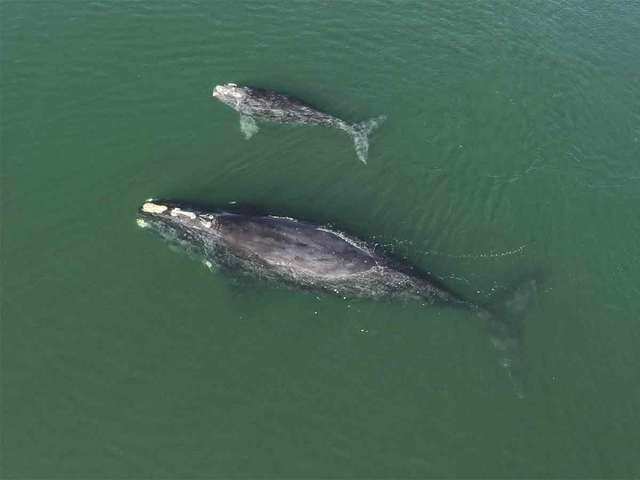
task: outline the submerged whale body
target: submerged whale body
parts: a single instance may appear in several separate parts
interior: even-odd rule
[[[182,204],[148,200],[139,209],[137,222],[140,226],[152,229],[165,239],[200,259],[207,265],[236,270],[269,280],[274,280],[301,288],[322,290],[343,296],[378,298],[397,298],[415,300],[433,305],[449,305],[466,309],[486,321],[492,332],[493,343],[502,353],[501,363],[507,370],[520,396],[519,378],[513,375],[520,370],[520,354],[521,332],[520,324],[510,321],[508,311],[478,305],[465,299],[430,277],[414,273],[412,268],[399,264],[375,251],[364,242],[329,228],[285,217],[248,215],[221,211],[207,211]],[[517,289],[514,295],[522,300],[535,285],[528,284],[526,290]]]
[[[248,140],[259,130],[255,120],[260,120],[278,123],[317,125],[341,129],[352,136],[358,158],[366,165],[368,154],[368,135],[386,119],[383,115],[361,123],[351,125],[338,118],[320,111],[295,98],[270,90],[246,86],[239,86],[233,83],[215,86],[212,96],[240,113],[240,125],[243,133]]]

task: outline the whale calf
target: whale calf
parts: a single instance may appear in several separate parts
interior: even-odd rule
[[[363,163],[367,163],[369,145],[368,138],[369,134],[385,120],[386,116],[379,116],[364,122],[354,124],[350,124],[336,117],[322,112],[295,98],[270,90],[246,86],[239,86],[233,83],[215,86],[212,96],[240,113],[240,125],[243,133],[248,140],[259,130],[255,120],[260,120],[281,123],[313,125],[318,125],[337,128],[346,132],[353,137],[357,156]]]
[[[490,328],[493,343],[500,352],[502,366],[506,368],[519,396],[523,394],[519,377],[522,365],[520,357],[521,325],[508,317],[512,313],[499,308],[479,305],[466,299],[436,280],[377,252],[365,242],[330,228],[286,217],[266,215],[252,215],[222,211],[203,210],[183,203],[148,200],[139,208],[137,221],[140,226],[153,230],[166,240],[199,259],[209,267],[220,267],[305,289],[321,290],[346,297],[395,298],[419,301],[424,304],[453,306],[467,310],[485,321]],[[515,295],[506,303],[514,303],[513,297],[524,306],[523,298],[530,294],[535,285],[530,283],[514,291]]]

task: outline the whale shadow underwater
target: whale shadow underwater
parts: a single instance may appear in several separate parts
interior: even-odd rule
[[[523,397],[526,371],[523,350],[523,318],[537,291],[540,276],[528,276],[486,303],[480,304],[467,299],[431,275],[376,248],[371,244],[332,228],[291,218],[264,214],[255,208],[236,208],[232,211],[216,210],[190,203],[148,199],[138,210],[137,222],[140,227],[153,231],[175,248],[199,260],[212,269],[227,273],[243,275],[298,289],[320,291],[345,297],[384,300],[417,301],[424,305],[448,307],[460,309],[481,320],[487,328],[491,342],[499,354],[500,364],[505,370],[518,397]]]

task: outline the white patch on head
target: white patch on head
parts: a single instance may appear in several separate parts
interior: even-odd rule
[[[143,212],[150,213],[162,213],[167,210],[168,207],[167,207],[163,205],[159,205],[151,202],[146,202],[148,203],[143,204],[142,209]]]
[[[227,87],[223,85],[218,85],[214,87],[213,94],[214,97],[223,97],[227,90]]]
[[[206,267],[210,269],[214,268],[213,267],[213,266],[212,262],[211,262],[207,260],[206,260],[203,262]]]
[[[207,220],[200,219],[200,223],[205,227],[207,228],[211,228],[212,223],[209,221],[205,221]]]
[[[227,83],[227,84],[215,86],[212,95],[213,97],[220,98],[223,102],[226,97],[226,99],[233,98],[237,100],[241,100],[245,95],[244,89],[242,87],[238,87],[235,83]]]
[[[192,212],[181,210],[181,209],[176,207],[170,212],[171,216],[176,216],[180,215],[185,216],[193,220],[194,219],[196,218],[196,214]]]
[[[137,225],[142,228],[146,228],[149,226],[147,222],[140,218],[139,217],[136,221]]]

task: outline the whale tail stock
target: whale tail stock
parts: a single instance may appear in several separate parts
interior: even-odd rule
[[[367,163],[369,144],[369,135],[385,121],[387,116],[382,115],[363,122],[360,122],[349,126],[347,131],[352,135],[354,142],[356,153],[359,159],[365,164]]]

